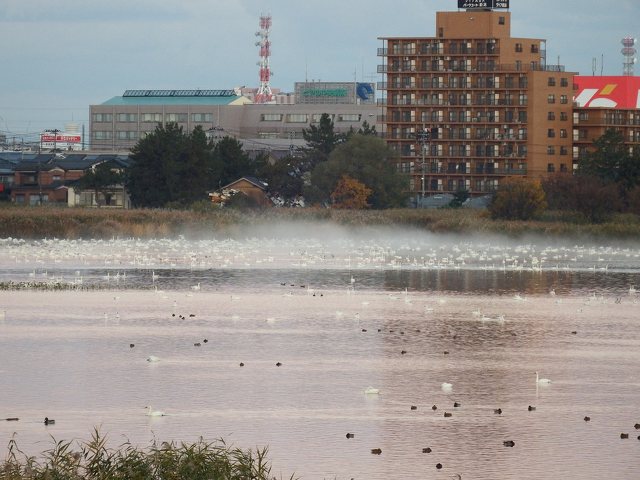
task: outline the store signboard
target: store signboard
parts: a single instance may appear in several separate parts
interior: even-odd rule
[[[41,149],[46,150],[51,150],[55,148],[57,150],[77,150],[81,149],[82,139],[82,135],[59,133],[45,132],[40,135],[40,141]]]
[[[509,9],[509,0],[458,0],[458,8],[463,9],[484,8],[497,9]]]
[[[629,109],[640,109],[640,78],[629,76],[575,76],[574,79],[576,90],[574,101],[578,107],[585,108],[606,108]]]

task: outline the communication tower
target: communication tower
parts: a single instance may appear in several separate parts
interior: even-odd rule
[[[637,60],[636,55],[637,51],[635,47],[637,43],[637,39],[630,37],[626,37],[621,40],[623,47],[621,51],[624,57],[623,70],[623,76],[634,76],[634,65]]]
[[[260,47],[260,61],[258,62],[259,70],[260,85],[255,96],[255,103],[260,104],[269,103],[273,102],[273,95],[270,84],[270,78],[272,74],[270,67],[271,45],[269,37],[272,23],[272,19],[271,15],[262,15],[260,18],[260,29],[255,35],[260,38],[255,45]]]

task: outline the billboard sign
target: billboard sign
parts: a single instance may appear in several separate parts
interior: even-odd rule
[[[41,149],[48,150],[56,149],[63,150],[80,150],[82,142],[82,135],[47,132],[40,134],[40,139]]]
[[[577,88],[574,101],[578,107],[585,108],[606,108],[629,109],[640,109],[640,78],[629,76],[574,76],[574,83]]]
[[[494,9],[509,9],[509,0],[458,0],[458,8],[461,9],[487,8]]]

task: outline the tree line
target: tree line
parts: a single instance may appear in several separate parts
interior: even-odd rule
[[[187,134],[175,123],[159,124],[153,132],[142,139],[133,147],[131,156],[132,164],[126,173],[124,181],[134,207],[185,207],[208,198],[208,193],[219,189],[244,176],[255,176],[268,183],[270,194],[288,201],[303,196],[308,203],[343,208],[378,208],[403,207],[406,203],[406,181],[389,160],[394,154],[376,134],[375,128],[364,122],[359,130],[342,134],[335,131],[333,122],[328,114],[323,114],[317,125],[312,124],[302,132],[307,146],[281,159],[274,159],[266,154],[250,156],[243,150],[241,142],[228,135],[218,141],[207,138],[206,132],[199,126]]]
[[[625,144],[622,132],[615,129],[608,129],[602,136],[594,141],[593,149],[580,159],[575,173],[557,173],[539,181],[526,179],[509,179],[502,184],[496,193],[490,206],[490,212],[494,218],[516,219],[525,220],[538,217],[546,210],[577,212],[587,221],[594,223],[601,223],[617,213],[629,213],[640,215],[640,148],[631,149]]]

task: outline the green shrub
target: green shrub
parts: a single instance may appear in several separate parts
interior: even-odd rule
[[[214,443],[200,439],[193,443],[172,443],[163,442],[159,445],[155,442],[146,450],[135,447],[128,442],[114,450],[108,447],[106,437],[101,435],[96,428],[90,441],[78,444],[76,450],[71,442],[55,441],[51,449],[44,452],[41,460],[26,455],[18,448],[14,438],[9,443],[8,454],[4,462],[0,463],[0,479],[7,480],[210,480],[276,480],[270,473],[271,468],[267,458],[268,449],[244,450],[228,446],[221,440]]]

